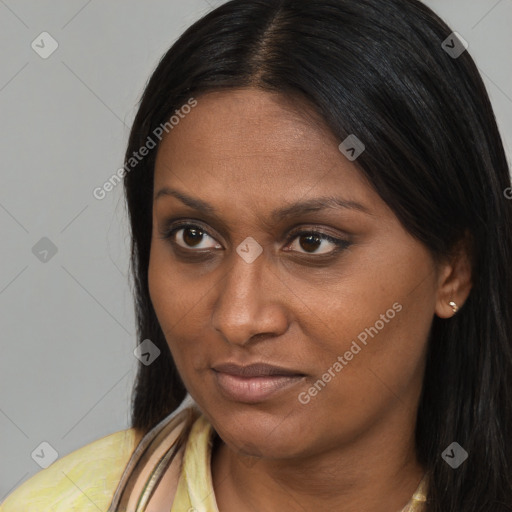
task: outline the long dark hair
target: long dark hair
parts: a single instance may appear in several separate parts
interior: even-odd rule
[[[417,417],[416,440],[418,459],[429,474],[428,512],[500,512],[512,510],[512,203],[503,193],[511,185],[508,164],[485,86],[468,51],[456,57],[442,44],[453,31],[427,7],[415,0],[232,0],[211,12],[191,26],[164,55],[145,88],[130,136],[126,156],[126,163],[173,114],[193,98],[199,101],[201,93],[223,88],[255,87],[307,100],[340,141],[354,133],[367,147],[355,163],[408,231],[429,249],[434,258],[446,256],[468,233],[474,286],[460,311],[451,319],[434,318],[429,340],[425,379]],[[150,366],[140,365],[133,393],[132,427],[144,432],[175,410],[186,394],[151,303],[148,288],[148,270],[152,224],[153,176],[156,148],[126,174],[124,181],[132,233],[132,272],[134,281],[139,342],[149,338],[162,352]],[[453,470],[440,455],[455,441],[469,453],[468,461]],[[449,48],[457,43],[449,38]]]

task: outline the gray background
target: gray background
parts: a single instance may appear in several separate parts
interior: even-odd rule
[[[130,393],[137,362],[132,352],[136,345],[132,299],[128,277],[129,234],[120,184],[102,200],[93,198],[92,189],[101,186],[122,164],[128,134],[142,90],[158,60],[185,28],[213,7],[222,4],[222,0],[85,1],[0,0],[0,68],[1,156],[0,216],[1,243],[0,288],[1,347],[0,368],[0,503],[10,491],[41,469],[30,455],[44,440],[51,445],[60,457],[96,439],[128,427]],[[508,29],[512,21],[512,0],[430,0],[426,2],[469,42],[469,50],[483,74],[510,159],[512,146],[512,34]],[[42,59],[30,45],[45,30],[60,44],[50,58]],[[57,249],[56,255],[35,255],[32,248],[45,236]]]

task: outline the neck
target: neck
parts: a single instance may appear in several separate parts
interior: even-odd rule
[[[409,430],[410,436],[396,436],[397,428],[386,431],[380,426],[344,446],[331,446],[319,453],[286,459],[261,458],[250,461],[219,439],[212,453],[212,476],[216,498],[220,510],[247,510],[247,503],[251,504],[250,510],[264,510],[270,512],[286,510],[296,511],[329,509],[345,512],[360,510],[367,512],[399,512],[408,503],[424,475],[424,471],[417,461],[415,454],[413,428]]]

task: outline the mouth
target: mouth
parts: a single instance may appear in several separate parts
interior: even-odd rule
[[[212,367],[216,382],[219,389],[223,396],[233,401],[245,403],[256,403],[264,401],[285,390],[287,390],[301,382],[305,379],[306,375],[298,371],[261,363],[257,363],[246,366],[242,366],[232,363],[226,363]]]

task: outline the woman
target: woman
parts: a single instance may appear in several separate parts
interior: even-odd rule
[[[1,511],[32,510],[187,511],[325,510],[379,512],[503,512],[512,509],[512,356],[511,203],[503,194],[510,186],[509,170],[487,93],[464,43],[434,14],[417,0],[232,0],[191,26],[164,56],[146,87],[129,139],[124,180],[132,232],[132,260],[142,361],[133,395],[132,429],[108,436],[65,457],[24,484],[4,504]]]

